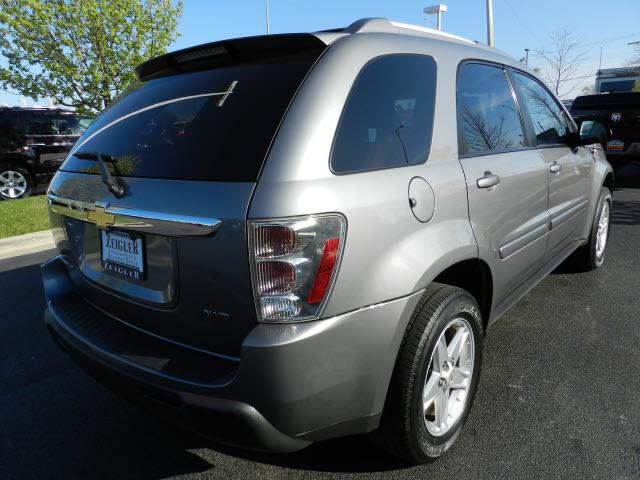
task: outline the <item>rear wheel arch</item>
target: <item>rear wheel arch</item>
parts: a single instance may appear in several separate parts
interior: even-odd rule
[[[481,314],[473,296],[464,290],[434,281],[427,286],[412,316],[395,363],[394,370],[389,386],[383,412],[378,429],[372,433],[372,438],[389,453],[413,464],[431,462],[441,455],[455,443],[470,409],[475,394],[482,356],[481,342],[484,335]],[[473,371],[464,410],[452,428],[436,438],[421,435],[423,421],[415,422],[416,418],[423,418],[424,413],[414,413],[417,404],[421,410],[424,400],[423,382],[423,370],[429,368],[429,356],[434,347],[428,345],[441,334],[439,330],[445,322],[454,321],[461,317],[467,318],[469,329],[476,331],[472,338],[475,342]],[[451,360],[455,368],[455,360]]]
[[[423,295],[415,307],[408,322],[404,328],[398,350],[394,359],[393,373],[387,386],[387,394],[383,410],[387,408],[389,401],[390,389],[398,364],[399,358],[407,340],[407,336],[411,329],[417,316],[431,297],[432,290],[447,286],[458,287],[468,292],[476,301],[480,309],[483,330],[486,331],[489,321],[492,306],[493,290],[493,281],[490,268],[487,263],[478,258],[471,258],[460,260],[448,266],[437,275],[424,289]]]
[[[29,163],[24,157],[18,156],[5,156],[0,158],[0,165],[7,165],[7,164],[22,168],[30,175],[32,183],[35,184],[35,175],[31,165]]]
[[[613,192],[614,186],[614,177],[613,172],[608,172],[603,182],[603,186],[608,188],[611,192]]]
[[[487,263],[478,258],[474,258],[460,261],[448,267],[436,276],[433,281],[439,283],[457,287],[469,292],[480,306],[484,328],[488,325],[491,312],[493,295],[493,280],[491,270]]]

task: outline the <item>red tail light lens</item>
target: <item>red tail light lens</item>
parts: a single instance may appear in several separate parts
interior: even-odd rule
[[[335,264],[337,256],[340,240],[339,238],[331,238],[325,242],[321,259],[312,287],[307,300],[307,303],[314,304],[321,302],[329,285]]]
[[[307,217],[260,221],[250,221],[250,236],[252,273],[256,306],[260,320],[270,322],[307,320],[319,318],[336,275],[346,232],[346,222],[342,216],[334,214],[308,216]]]
[[[285,255],[293,250],[295,245],[296,235],[294,231],[289,226],[281,225],[272,225],[265,224],[261,225],[256,225],[255,230],[256,249],[255,253],[257,257],[262,258],[275,257]]]
[[[296,279],[295,268],[291,263],[283,261],[258,261],[256,270],[257,274],[257,284],[259,293],[269,295],[286,293],[292,291]]]

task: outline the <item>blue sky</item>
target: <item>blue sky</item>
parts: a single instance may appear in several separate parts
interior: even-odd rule
[[[588,57],[582,75],[593,74],[598,66],[601,45],[603,49],[603,68],[621,66],[632,57],[633,49],[626,43],[640,40],[640,0],[494,0],[494,46],[517,58],[523,57],[525,48],[536,49],[547,49],[549,32],[560,27],[569,27],[584,42]],[[318,30],[346,26],[358,18],[378,16],[425,26],[434,26],[423,19],[422,8],[437,2],[429,0],[326,0],[322,1],[300,0],[269,0],[271,33]],[[185,0],[183,16],[178,26],[182,36],[169,48],[173,50],[215,40],[265,33],[265,19],[264,0]],[[485,0],[444,0],[450,10],[443,17],[443,30],[475,40],[486,42],[486,23]],[[0,103],[18,104],[21,98],[0,91]],[[533,56],[529,63],[535,67],[538,60]],[[593,79],[586,79],[583,85],[592,84]],[[578,94],[582,84],[572,95]],[[34,102],[27,98],[29,106]]]

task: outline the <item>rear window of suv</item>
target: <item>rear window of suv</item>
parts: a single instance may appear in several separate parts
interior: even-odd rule
[[[77,143],[74,152],[100,153],[112,166],[113,173],[120,176],[133,177],[209,181],[256,181],[271,141],[284,114],[296,91],[323,49],[310,49],[295,53],[289,53],[201,71],[173,75],[135,83],[94,121]],[[95,161],[79,158],[71,154],[60,168],[65,171],[96,174],[99,170]]]

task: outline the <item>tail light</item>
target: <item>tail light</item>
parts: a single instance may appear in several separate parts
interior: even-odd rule
[[[342,216],[333,214],[249,222],[249,229],[253,287],[259,320],[266,322],[281,322],[311,320],[319,318],[336,275],[345,239],[346,222]]]

